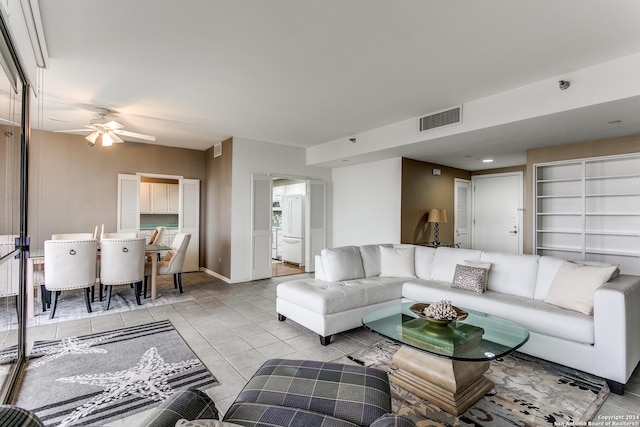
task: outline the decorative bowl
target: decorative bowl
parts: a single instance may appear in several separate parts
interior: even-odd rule
[[[417,303],[410,306],[409,309],[414,313],[420,317],[425,319],[431,324],[439,326],[445,326],[449,324],[454,320],[463,320],[467,318],[468,314],[467,312],[457,307],[453,306],[451,307],[457,312],[457,317],[454,319],[438,319],[429,317],[424,314],[424,310],[431,304],[425,303]]]

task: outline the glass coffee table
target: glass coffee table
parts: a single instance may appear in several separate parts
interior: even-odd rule
[[[409,302],[377,310],[363,317],[362,322],[366,328],[399,343],[403,344],[393,357],[392,362],[399,369],[390,376],[390,380],[405,389],[437,405],[444,410],[454,415],[461,414],[485,394],[493,388],[493,382],[484,375],[490,365],[490,361],[513,352],[527,342],[529,335],[528,329],[508,320],[476,311],[460,308],[467,316],[462,320],[455,320],[448,324],[436,323],[419,316],[409,308],[417,303]]]

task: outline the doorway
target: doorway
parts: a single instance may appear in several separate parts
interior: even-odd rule
[[[291,178],[274,178],[272,185],[272,236],[271,255],[272,277],[278,277],[303,273],[305,269],[304,257],[305,244],[304,240],[305,232],[305,214],[306,180]]]
[[[472,206],[473,217],[472,234],[472,248],[485,251],[504,252],[521,254],[523,250],[523,241],[520,226],[523,220],[523,194],[522,187],[523,175],[521,171],[512,173],[494,174],[472,176]]]

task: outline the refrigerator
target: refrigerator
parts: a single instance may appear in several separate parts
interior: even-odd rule
[[[281,203],[282,215],[282,261],[303,266],[304,264],[304,234],[305,230],[304,223],[304,195],[293,195],[283,196]]]

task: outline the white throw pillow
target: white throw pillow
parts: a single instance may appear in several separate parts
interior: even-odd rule
[[[617,266],[602,267],[588,266],[568,261],[565,261],[558,270],[552,282],[549,294],[544,302],[567,309],[580,312],[589,315],[593,315],[594,295],[596,289],[609,280],[616,270]]]
[[[321,251],[321,255],[323,259],[323,264],[325,280],[333,282],[362,278],[365,276],[362,260],[358,247],[354,246],[344,246],[335,248],[326,248]]]
[[[388,247],[380,246],[381,266],[380,277],[392,277],[415,278],[415,263],[414,259],[415,251],[415,247]]]

